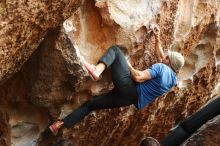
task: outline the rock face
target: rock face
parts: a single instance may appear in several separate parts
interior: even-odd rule
[[[65,19],[69,17],[74,10],[79,7],[81,1],[75,0],[71,0],[61,1],[57,0],[52,2],[53,1],[40,1],[36,0],[32,1],[23,1],[25,0],[17,1],[10,0],[8,1],[0,1],[0,21],[1,19],[0,27],[1,31],[0,32],[0,50],[1,48],[0,57],[0,61],[1,65],[0,70],[0,79],[1,81],[10,77],[14,73],[18,71],[24,63],[37,48],[42,40],[43,40],[45,35],[49,28],[54,28],[61,24]]]
[[[1,122],[0,126],[1,132],[1,136],[0,145],[5,146],[10,145],[11,141],[10,136],[11,131],[10,133],[9,117],[8,113],[3,109],[1,107],[0,112],[0,118],[1,116],[0,120]]]
[[[205,124],[194,134],[184,143],[180,146],[205,146],[209,145],[212,146],[216,146],[220,144],[219,136],[218,132],[220,128],[220,116],[218,116],[216,117]]]
[[[151,136],[160,139],[168,132],[170,128],[196,111],[208,101],[219,94],[220,80],[220,70],[219,66],[220,58],[220,22],[220,2],[216,0],[178,0],[172,0],[168,1],[156,0],[149,2],[142,0],[130,0],[126,1],[110,0],[83,0],[81,6],[79,1],[49,1],[41,2],[36,0],[29,2],[18,2],[2,1],[0,7],[0,32],[1,36],[0,41],[1,55],[0,80],[1,84],[0,93],[0,144],[7,146],[11,144],[18,146],[31,145],[44,145],[66,143],[79,146],[92,145],[104,146],[109,145],[138,145],[141,139],[147,136]],[[93,112],[80,122],[70,129],[63,129],[58,137],[59,140],[47,139],[43,133],[48,125],[54,120],[62,118],[92,96],[105,93],[112,88],[110,72],[106,70],[101,81],[93,82],[83,68],[80,62],[84,59],[91,63],[96,63],[100,57],[113,44],[123,45],[127,48],[123,50],[130,61],[137,69],[145,69],[156,62],[154,51],[155,46],[152,42],[151,26],[157,23],[161,30],[161,40],[164,50],[170,49],[181,52],[186,57],[186,64],[178,76],[178,85],[165,95],[159,98],[142,110],[138,111],[132,106],[108,110],[101,110]]]

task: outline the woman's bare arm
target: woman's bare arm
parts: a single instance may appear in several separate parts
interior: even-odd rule
[[[145,81],[151,79],[151,76],[148,70],[147,69],[143,71],[138,70],[134,69],[130,63],[128,62],[129,69],[131,73],[131,76],[133,80],[140,83]]]
[[[157,58],[158,63],[159,62],[163,62],[162,61],[165,57],[164,51],[163,50],[161,46],[160,35],[160,31],[158,26],[157,26],[153,28],[153,32],[154,34],[153,35],[155,36],[153,36],[155,40],[155,54]]]

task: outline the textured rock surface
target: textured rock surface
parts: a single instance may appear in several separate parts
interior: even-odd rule
[[[11,139],[10,140],[10,135],[11,131],[10,133],[9,117],[8,113],[1,107],[0,112],[0,122],[1,120],[0,126],[0,130],[1,128],[0,133],[1,138],[0,141],[0,145],[2,146],[6,146],[10,145]]]
[[[37,107],[31,103],[30,102],[28,98],[28,91],[30,86],[28,80],[29,82],[29,76],[25,76],[25,71],[23,70],[22,72],[16,73],[16,75],[12,78],[8,80],[5,84],[1,86],[0,91],[1,98],[0,99],[1,112],[4,112],[2,117],[1,118],[1,125],[0,131],[1,135],[1,139],[8,139],[7,144],[8,145],[10,145],[10,141],[12,142],[11,143],[17,146],[29,145],[33,144],[32,145],[36,144],[36,140],[38,139],[39,135],[46,127],[49,122],[49,118],[47,114],[46,109]]]
[[[151,41],[151,24],[157,23],[161,30],[161,39],[164,50],[170,49],[180,51],[186,58],[186,64],[179,75],[178,86],[171,91],[140,111],[135,110],[133,106],[109,110],[102,110],[93,112],[72,128],[62,130],[57,140],[42,138],[40,145],[49,145],[53,140],[53,145],[63,143],[72,143],[78,146],[93,145],[137,145],[143,137],[150,136],[160,139],[177,123],[190,115],[212,98],[220,94],[220,70],[219,66],[220,58],[220,31],[218,27],[220,18],[220,2],[216,0],[197,0],[193,1],[187,0],[172,0],[168,1],[156,0],[149,2],[138,0],[119,1],[115,0],[85,0],[78,9],[74,11],[79,5],[79,1],[40,2],[36,1],[29,3],[19,2],[1,2],[0,17],[1,36],[0,41],[1,55],[0,80],[2,84],[0,88],[0,132],[1,136],[0,141],[4,145],[10,145],[10,141],[15,145],[35,145],[39,140],[40,134],[45,130],[47,125],[54,120],[63,117],[92,96],[106,92],[112,87],[109,70],[104,73],[102,80],[94,83],[81,66],[81,60],[85,59],[94,64],[99,58],[113,44],[125,45],[127,49],[123,50],[134,66],[139,69],[145,69],[156,62],[154,54],[154,45]],[[71,15],[62,25],[63,20]],[[15,71],[17,73],[10,77]],[[21,137],[20,133],[25,133]],[[13,12],[11,11],[17,5]]]
[[[16,1],[10,0],[8,1],[1,1],[0,4],[0,36],[0,64],[1,62],[0,71],[0,79],[1,81],[8,78],[12,74],[18,71],[24,63],[37,48],[49,28],[54,28],[61,24],[65,19],[69,17],[72,12],[80,5],[80,0],[74,0],[58,1],[60,0],[52,1],[40,1],[36,0],[32,1],[24,1],[26,0]]]
[[[218,116],[216,117],[205,124],[194,134],[187,140],[180,146],[218,146],[220,142],[219,137],[219,132],[218,132],[220,129],[220,116]]]
[[[39,133],[43,130],[48,123],[48,117],[43,108],[42,109],[34,107],[30,102],[29,98],[32,92],[31,87],[34,84],[30,81],[34,80],[31,75],[35,72],[29,72],[29,69],[34,69],[36,71],[36,66],[32,66],[29,68],[24,69],[7,81],[5,81],[16,72],[21,69],[22,65],[29,59],[31,55],[38,47],[44,38],[50,28],[54,28],[61,24],[67,18],[80,6],[81,2],[76,0],[70,1],[12,1],[0,1],[0,57],[0,81],[1,85],[0,94],[0,106],[1,120],[0,137],[1,145],[9,145],[12,138],[12,143],[16,142],[16,145],[29,145],[31,141],[39,137]],[[31,114],[32,118],[29,118]],[[22,133],[25,135],[20,135]]]

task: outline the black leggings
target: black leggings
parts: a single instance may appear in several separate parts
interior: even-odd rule
[[[101,58],[99,62],[101,62],[105,64],[108,69],[109,67],[112,71],[112,78],[114,86],[114,89],[109,92],[109,93],[99,96],[95,96],[83,104],[66,117],[63,119],[64,125],[64,126],[68,128],[72,126],[78,122],[91,112],[91,111],[99,109],[106,109],[118,107],[122,107],[127,106],[133,104],[137,107],[137,103],[138,97],[136,84],[131,78],[130,73],[127,62],[124,56],[124,55],[118,46],[113,46],[111,47],[110,47],[106,54]]]

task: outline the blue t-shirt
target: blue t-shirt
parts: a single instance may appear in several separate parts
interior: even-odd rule
[[[144,107],[148,104],[150,103],[159,96],[163,95],[165,93],[173,87],[176,83],[176,73],[168,66],[162,63],[159,63],[152,65],[148,70],[151,76],[151,79],[137,85],[138,97],[138,109],[140,109]]]

